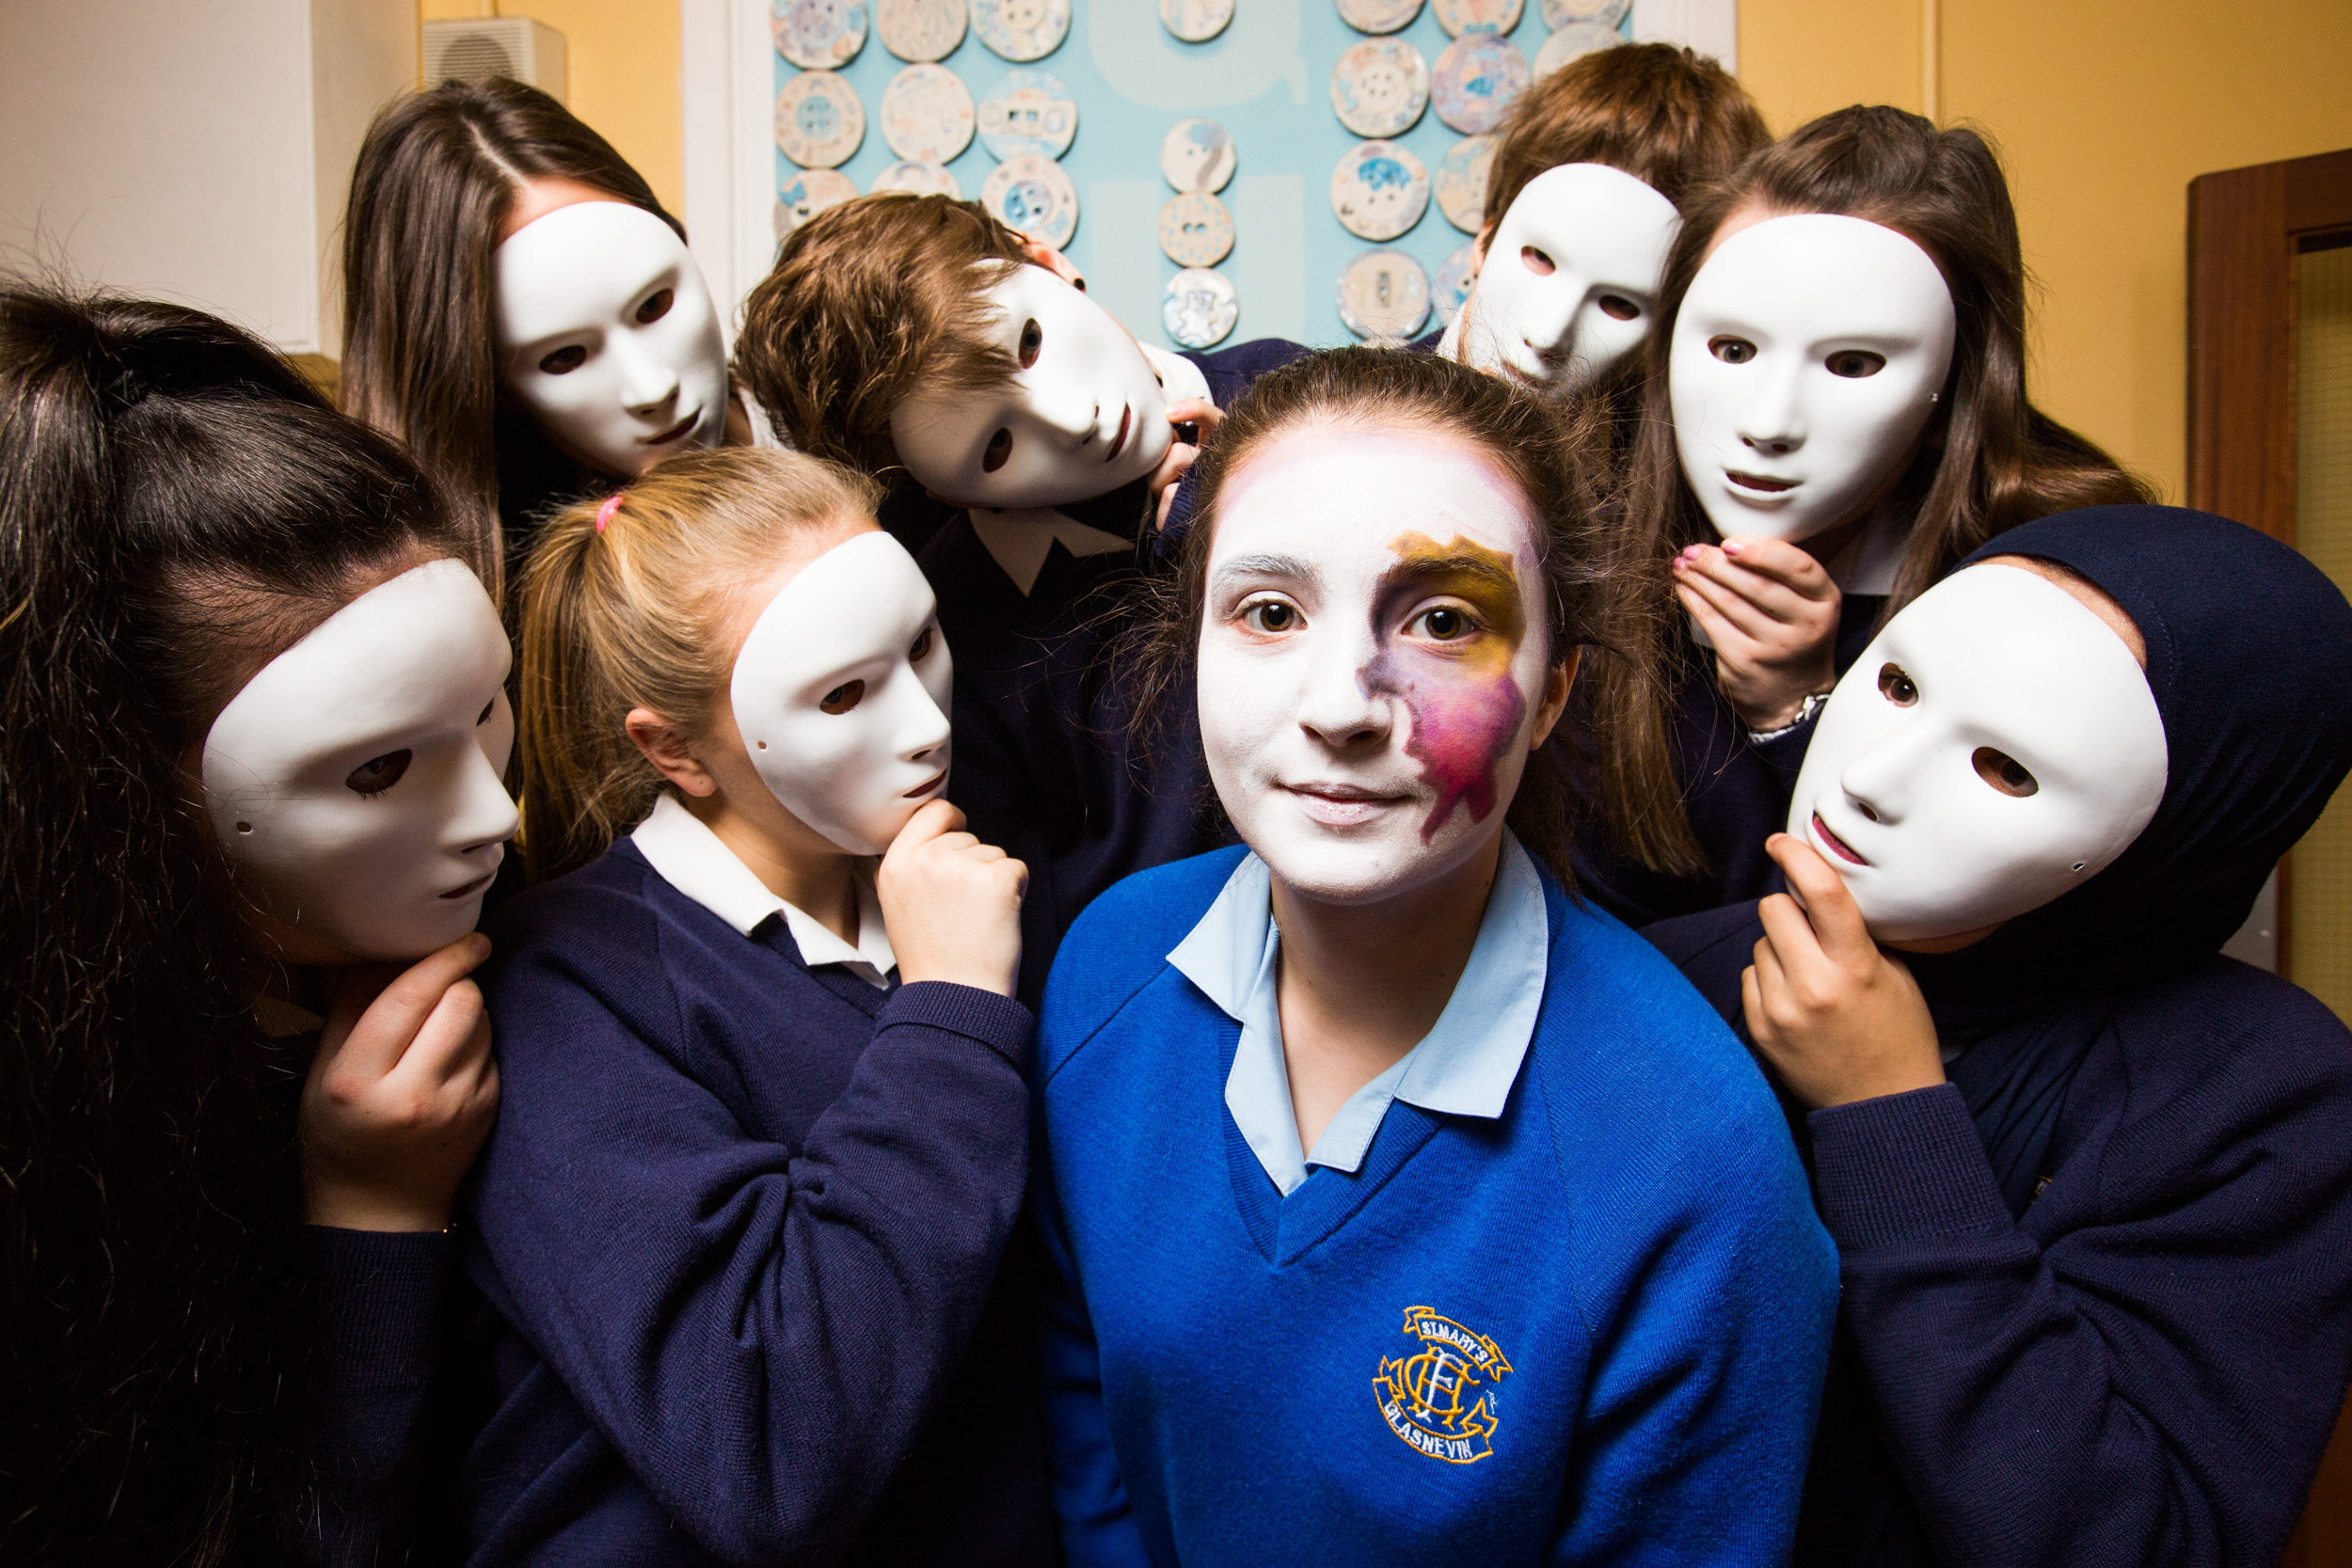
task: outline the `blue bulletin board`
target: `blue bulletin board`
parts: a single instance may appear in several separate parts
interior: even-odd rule
[[[1235,139],[1238,169],[1221,194],[1237,238],[1218,268],[1238,293],[1239,318],[1224,345],[1272,336],[1325,346],[1356,341],[1338,309],[1337,284],[1349,261],[1379,245],[1347,231],[1333,212],[1329,193],[1334,168],[1362,139],[1341,122],[1331,103],[1331,77],[1343,52],[1368,39],[1343,20],[1335,0],[1234,0],[1231,24],[1205,43],[1182,42],[1164,26],[1156,0],[1071,0],[1071,26],[1059,46],[1025,68],[1052,72],[1079,105],[1075,138],[1059,161],[1078,193],[1078,223],[1066,250],[1099,300],[1145,341],[1174,347],[1162,326],[1163,289],[1179,266],[1161,252],[1158,217],[1175,193],[1159,169],[1162,138],[1179,120],[1198,115],[1218,121]],[[896,158],[881,129],[883,91],[908,63],[889,52],[872,21],[877,0],[823,0],[828,13],[865,13],[865,43],[838,71],[864,108],[865,138],[839,169],[863,193]],[[1432,279],[1470,236],[1448,221],[1435,198],[1410,230],[1383,244],[1414,256]],[[961,42],[938,63],[956,72],[977,102],[1021,63],[1000,57],[969,26]],[[1442,122],[1434,103],[1411,128],[1390,138],[1416,153],[1433,176],[1464,135]],[[1429,4],[1405,28],[1388,36],[1414,45],[1434,69],[1451,39]],[[997,162],[978,137],[947,165],[967,198],[977,198]],[[1508,36],[1532,63],[1549,36],[1542,0],[1528,0]],[[779,55],[775,81],[781,92],[802,71]],[[779,191],[799,177],[799,167],[778,151]]]

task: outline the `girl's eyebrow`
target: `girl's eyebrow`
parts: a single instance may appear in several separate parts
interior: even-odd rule
[[[1284,578],[1313,581],[1320,576],[1311,564],[1298,558],[1275,554],[1254,554],[1232,558],[1219,566],[1215,574],[1215,582],[1220,585],[1232,578]]]

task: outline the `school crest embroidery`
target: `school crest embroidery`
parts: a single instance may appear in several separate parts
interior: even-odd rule
[[[1493,1340],[1422,1305],[1406,1308],[1402,1333],[1419,1348],[1396,1359],[1382,1358],[1373,1385],[1382,1418],[1398,1437],[1422,1454],[1452,1464],[1467,1465],[1488,1456],[1497,1424],[1493,1386],[1513,1369]]]

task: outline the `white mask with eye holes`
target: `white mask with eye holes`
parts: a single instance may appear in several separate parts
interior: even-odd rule
[[[1606,165],[1574,164],[1549,168],[1527,184],[1500,220],[1470,297],[1448,329],[1440,353],[1490,373],[1513,372],[1571,390],[1589,384],[1638,348],[1646,335],[1666,257],[1680,225],[1676,208],[1664,196],[1636,177]]]
[[[729,701],[743,744],[759,776],[778,800],[803,822],[845,850],[859,855],[882,854],[919,807],[944,792],[950,761],[951,658],[936,622],[933,593],[911,555],[893,537],[878,531],[862,532],[818,557],[792,577],[760,613],[734,663]]]
[[[247,681],[213,722],[201,753],[205,809],[243,891],[266,913],[356,960],[406,961],[471,931],[518,815],[501,782],[515,731],[503,687],[512,657],[496,609],[470,568],[444,558],[394,578],[348,603]]]
[[[718,316],[698,267],[678,235],[657,215],[623,201],[586,201],[556,209],[526,225],[499,246],[495,259],[500,381],[559,449],[612,478],[632,478],[675,451],[718,444],[724,429],[728,385]]]
[[[1163,389],[1136,339],[1100,305],[1043,266],[1024,263],[986,291],[992,337],[1019,368],[1009,382],[977,391],[927,388],[907,398],[892,413],[893,442],[899,460],[925,489],[956,504],[1003,509],[1053,507],[1100,497],[1152,473],[1173,442]]]
[[[1669,392],[1685,478],[1717,533],[1801,540],[1855,519],[1879,499],[1910,462],[1951,366],[1956,323],[1949,291],[1933,261],[1913,240],[1880,225],[1846,215],[1808,214],[1770,219],[1733,234],[1700,267],[1677,315],[1670,350]]]
[[[1845,879],[1873,936],[1884,942],[1925,940],[1979,930],[2033,911],[2098,874],[2140,834],[2161,802],[2168,777],[2168,745],[2155,700],[2132,651],[2109,625],[2065,590],[2023,568],[1988,562],[1956,573],[1899,612],[1838,685],[1821,714],[1800,773],[1787,831],[1814,847]]]

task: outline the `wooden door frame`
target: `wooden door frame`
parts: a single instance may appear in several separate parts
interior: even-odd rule
[[[2319,241],[2352,233],[2352,150],[2200,176],[2188,188],[2187,475],[2189,505],[2246,522],[2292,546],[2296,543],[2296,257]],[[2282,1560],[2283,1568],[2352,1568],[2352,1410],[2348,1412],[2323,1464],[2307,1513]],[[2280,974],[2288,973],[2289,865],[2280,864],[2276,931]]]

